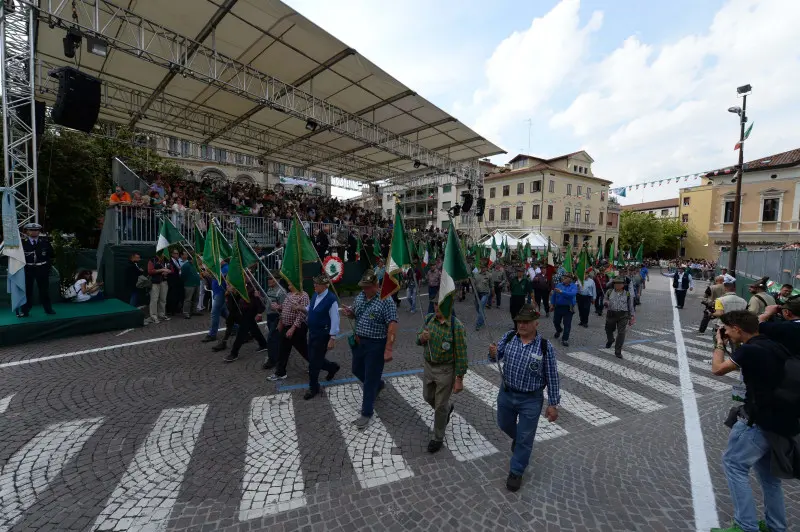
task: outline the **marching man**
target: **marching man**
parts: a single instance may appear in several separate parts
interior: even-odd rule
[[[463,378],[467,370],[467,353],[466,334],[463,324],[453,314],[449,321],[440,311],[438,301],[433,301],[434,314],[428,314],[425,319],[425,324],[417,334],[417,344],[425,347],[424,351],[423,398],[435,411],[433,436],[427,447],[428,452],[435,453],[442,448],[446,427],[450,420],[454,407],[450,400],[452,393],[460,393],[463,389]]]
[[[385,385],[381,378],[385,362],[392,360],[392,352],[397,330],[397,312],[395,302],[390,298],[382,300],[379,294],[378,278],[373,271],[367,269],[359,283],[363,291],[356,297],[353,307],[343,307],[342,310],[345,315],[356,320],[355,327],[355,340],[356,344],[353,348],[352,372],[362,382],[363,392],[361,416],[352,422],[359,429],[365,429],[374,414],[374,403],[378,395]]]
[[[545,417],[552,423],[558,419],[558,406],[560,402],[560,391],[555,349],[537,331],[540,314],[530,305],[525,305],[516,316],[517,332],[509,331],[497,344],[493,343],[489,346],[489,359],[501,362],[502,384],[498,393],[497,420],[499,428],[512,439],[510,469],[506,485],[508,490],[515,492],[521,487],[522,477],[529,462],[543,404],[543,390],[547,386],[548,402]]]

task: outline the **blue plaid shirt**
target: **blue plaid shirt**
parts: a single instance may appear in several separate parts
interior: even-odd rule
[[[502,365],[504,383],[516,391],[527,392],[539,390],[547,387],[549,405],[557,406],[560,402],[560,390],[556,356],[552,343],[547,343],[548,348],[546,353],[542,355],[542,336],[538,333],[533,341],[524,345],[517,334],[507,334],[497,345],[497,359],[505,361]]]
[[[381,300],[379,294],[368,301],[363,291],[356,298],[354,304],[354,310],[356,318],[356,322],[355,331],[357,336],[362,337],[376,339],[386,338],[388,326],[391,322],[397,322],[397,313],[396,306],[392,298]]]

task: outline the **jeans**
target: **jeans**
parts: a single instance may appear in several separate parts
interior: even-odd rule
[[[378,391],[384,385],[381,377],[384,367],[384,353],[387,339],[374,339],[359,337],[358,343],[353,350],[352,373],[361,381],[363,388],[363,397],[361,415],[371,417],[374,412],[374,404]]]
[[[543,402],[543,392],[529,393],[520,393],[506,389],[505,385],[501,385],[498,395],[498,403],[497,420],[499,428],[515,441],[514,449],[510,463],[510,472],[516,475],[522,475],[527,467],[533,447],[534,440],[542,410]]]
[[[430,314],[434,313],[433,304],[434,300],[437,298],[439,290],[439,286],[433,286],[435,287],[428,286],[429,303],[427,313]]]
[[[319,375],[321,370],[332,372],[338,369],[339,366],[333,362],[326,359],[328,343],[330,339],[330,335],[325,332],[323,334],[309,335],[308,346],[308,357],[309,365],[308,369],[309,375],[309,390],[313,392],[319,391],[320,387],[319,380]]]
[[[787,526],[783,492],[780,479],[773,476],[770,471],[770,449],[769,444],[761,429],[756,425],[749,427],[744,421],[740,420],[734,424],[730,434],[727,447],[723,455],[723,463],[734,508],[734,521],[746,532],[759,531],[755,502],[749,481],[749,470],[754,467],[763,492],[766,524],[771,532],[784,532]]]
[[[268,353],[266,361],[277,364],[280,346],[280,336],[277,330],[280,315],[277,313],[266,314],[268,336],[267,337]]]
[[[588,324],[588,320],[591,309],[591,296],[578,294],[576,297],[580,320],[580,324]]]
[[[556,305],[554,311],[554,317],[553,321],[557,333],[562,333],[562,320],[563,322],[563,332],[562,341],[568,341],[571,329],[572,318],[574,313],[569,305]]]
[[[478,293],[477,298],[475,302],[475,306],[477,315],[476,328],[477,329],[481,327],[485,324],[485,308],[487,304],[489,297],[489,293]]]
[[[219,329],[220,317],[228,318],[228,311],[225,304],[225,297],[223,292],[219,294],[214,294],[212,299],[211,316],[211,325],[209,331],[208,336],[212,337],[216,337]]]
[[[130,295],[129,304],[134,307],[138,307],[139,299],[139,292],[137,288],[133,288]]]
[[[416,312],[417,302],[417,285],[413,281],[409,281],[407,289],[407,298],[409,302],[411,312],[414,313]]]

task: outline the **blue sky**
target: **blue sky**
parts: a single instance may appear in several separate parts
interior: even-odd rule
[[[622,185],[698,172],[735,163],[737,155],[732,148],[738,137],[737,119],[726,108],[738,104],[735,87],[750,82],[755,89],[748,102],[752,119],[757,123],[745,152],[747,160],[799,147],[800,137],[795,133],[800,114],[800,34],[794,25],[800,16],[800,1],[774,0],[674,0],[669,2],[633,0],[492,0],[407,0],[399,3],[382,0],[287,0],[294,8],[354,48],[414,90],[508,151],[508,155],[494,158],[499,164],[528,149],[528,119],[532,120],[530,150],[533,155],[554,156],[585,148],[595,160],[594,173]],[[648,192],[647,200],[677,196],[677,188],[665,187]],[[642,193],[630,195],[624,202],[642,201]]]

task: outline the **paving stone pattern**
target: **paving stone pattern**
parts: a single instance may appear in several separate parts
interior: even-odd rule
[[[487,345],[511,326],[507,297],[500,308],[487,311],[489,327],[474,332],[475,312],[470,300],[455,307],[467,326],[470,367],[441,451],[432,456],[426,450],[434,414],[422,397],[421,350],[412,343],[422,318],[400,309],[400,334],[392,362],[385,367],[387,386],[376,402],[374,419],[363,432],[351,425],[360,411],[361,389],[349,371],[349,351],[343,338],[329,357],[344,368],[317,399],[303,401],[306,365],[295,353],[290,361],[288,381],[267,382],[253,343],[244,345],[241,360],[227,365],[200,340],[208,319],[174,320],[126,333],[100,334],[0,351],[0,531],[65,530],[602,530],[693,530],[692,505],[668,281],[654,272],[620,360],[604,347],[603,319],[592,314],[588,330],[575,324],[568,349],[553,338],[553,323],[543,317],[539,329],[557,348],[562,390],[561,414],[556,424],[541,420],[532,459],[519,493],[505,491],[510,441],[496,426],[497,364],[486,364]],[[710,337],[694,333],[700,317],[697,286],[681,314],[694,391],[698,399],[721,520],[730,520],[731,506],[719,458],[728,430],[721,426],[735,378],[710,375]],[[800,494],[794,486],[786,485],[790,518],[797,519]],[[40,361],[41,357],[94,349],[98,351]]]

